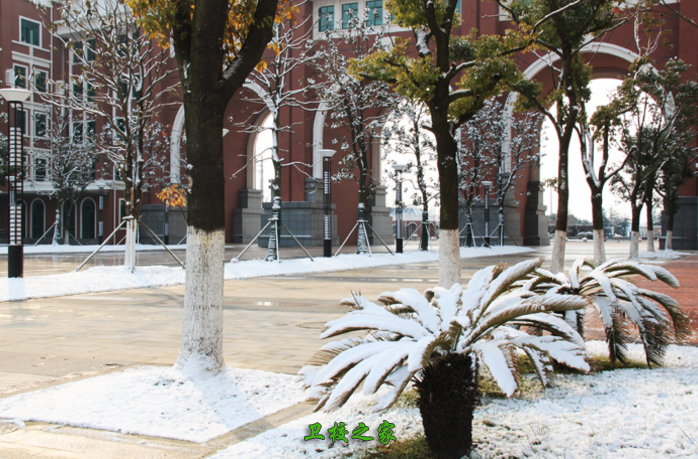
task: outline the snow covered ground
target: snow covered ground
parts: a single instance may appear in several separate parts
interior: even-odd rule
[[[40,421],[84,427],[199,442],[206,441],[304,400],[306,395],[294,376],[256,370],[229,368],[215,376],[199,374],[187,375],[171,367],[145,366],[90,378],[45,389],[21,394],[0,400],[0,417],[21,421]]]
[[[528,400],[519,398],[483,400],[483,404],[475,413],[473,437],[477,446],[471,458],[677,458],[698,457],[698,417],[694,415],[698,402],[698,348],[670,346],[666,360],[666,367],[657,369],[623,369],[592,375],[569,375],[553,377],[553,387]],[[331,447],[328,440],[304,440],[310,433],[308,425],[320,422],[326,439],[328,429],[336,422],[344,422],[350,434],[360,421],[371,428],[368,434],[377,438],[376,429],[385,420],[395,424],[394,434],[400,440],[423,432],[418,408],[395,408],[383,413],[375,414],[370,411],[377,397],[356,396],[341,409],[333,413],[316,413],[294,421],[232,446],[211,457],[217,459],[247,458],[305,458],[326,459],[343,457],[348,451],[379,445],[377,440],[366,442],[350,439],[348,446],[341,442]],[[596,355],[606,355],[606,343],[590,342],[589,351]],[[630,357],[643,362],[644,356],[640,345],[630,345]]]
[[[674,250],[658,250],[654,252],[644,252],[640,253],[639,258],[644,259],[678,259],[684,256],[690,255],[689,253],[673,251]]]
[[[18,279],[0,278],[0,301],[17,300],[132,289],[184,284],[185,272],[180,268],[160,266],[137,267],[133,273],[123,267],[96,267],[79,272],[22,278]],[[331,258],[315,258],[315,262],[306,258],[285,260],[279,262],[268,262],[261,260],[253,260],[225,264],[225,280],[272,276],[287,274],[303,274],[349,270],[383,266],[436,261],[438,257],[438,251],[421,252],[411,251],[393,256],[389,254],[360,255],[346,254]],[[461,248],[461,258],[469,258],[524,253],[533,249],[510,246],[490,248]]]
[[[561,375],[552,377],[553,387],[518,399],[485,399],[475,413],[474,440],[477,446],[471,458],[675,458],[698,457],[698,418],[694,415],[698,400],[698,348],[670,346],[663,369],[622,369],[591,375]],[[228,369],[217,376],[186,375],[170,367],[139,367],[0,399],[0,418],[9,419],[20,425],[25,421],[33,420],[202,442],[301,401],[306,397],[295,377],[254,370]],[[400,440],[423,432],[419,410],[400,402],[392,409],[376,415],[371,409],[385,388],[375,396],[356,395],[341,409],[332,413],[315,413],[270,430],[219,452],[212,458],[219,459],[244,458],[248,459],[341,458],[350,451],[379,445],[376,430],[385,420],[395,425],[393,433]],[[342,421],[350,433],[348,446],[341,442],[331,447],[326,430]],[[364,434],[376,438],[367,442],[351,439],[351,432],[362,421],[370,430]],[[325,440],[304,440],[310,433],[308,425],[320,422]],[[606,355],[606,343],[588,342],[590,354]],[[644,353],[639,345],[630,345],[630,358],[642,362]]]
[[[57,254],[84,253],[88,254],[93,252],[100,246],[96,245],[55,245],[41,244],[36,246],[30,245],[25,245],[23,250],[24,254]],[[137,252],[150,251],[164,251],[163,247],[159,245],[145,245],[137,244],[136,247]],[[100,252],[124,252],[124,245],[105,245]],[[169,250],[186,250],[186,244],[180,245],[168,245]],[[7,255],[8,251],[7,245],[0,247],[0,255]]]

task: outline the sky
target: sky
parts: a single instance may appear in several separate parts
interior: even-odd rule
[[[581,160],[580,146],[578,138],[574,134],[569,152],[569,166],[570,188],[569,210],[575,217],[591,221],[592,217],[591,198],[590,190],[586,181]],[[541,181],[557,176],[559,143],[551,122],[546,119],[542,131],[542,152],[544,156],[541,161]],[[608,79],[596,79],[591,82],[592,97],[587,106],[587,112],[592,115],[597,107],[608,103],[610,95],[620,84],[620,80]],[[630,217],[630,205],[617,199],[611,191],[610,183],[606,184],[603,196],[605,209],[609,210],[613,207],[619,214]],[[557,206],[557,194],[547,188],[544,195],[544,204],[547,208],[546,214],[555,213]],[[616,150],[612,150],[610,156],[610,164],[622,162],[622,154]],[[596,153],[600,153],[597,145]]]
[[[574,135],[570,150],[569,174],[570,178],[570,197],[569,208],[572,214],[581,219],[591,220],[591,195],[584,175],[581,159],[579,141]],[[550,121],[546,120],[541,133],[543,155],[540,174],[542,180],[557,176],[558,155],[559,145],[554,130]],[[267,181],[274,176],[269,151],[263,151],[271,142],[271,131],[266,131],[259,134],[256,144],[256,151],[263,160],[256,164],[256,181],[258,185],[264,182],[264,201],[270,200],[270,192]],[[610,95],[615,88],[620,84],[620,80],[606,79],[596,79],[591,82],[592,96],[586,110],[592,115],[598,106],[608,103]],[[630,216],[629,204],[623,202],[614,196],[610,189],[610,183],[604,188],[604,206],[607,210],[612,207],[618,211],[621,215]],[[387,194],[386,205],[391,206],[394,201],[394,181],[387,179],[387,170],[393,171],[384,159],[383,164],[383,181],[387,188]],[[547,209],[546,214],[554,212],[557,206],[557,194],[547,188],[544,194],[544,204]],[[410,205],[414,190],[407,182],[405,186],[404,199]],[[622,160],[622,155],[617,151],[611,151],[611,163],[616,163]],[[394,162],[406,163],[399,155],[395,155]],[[435,205],[430,205],[430,212],[439,213]],[[268,126],[271,121],[270,116],[263,124]]]

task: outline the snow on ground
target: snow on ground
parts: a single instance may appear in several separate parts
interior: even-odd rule
[[[197,442],[204,442],[251,422],[302,401],[307,397],[295,376],[256,370],[227,368],[217,375],[187,375],[171,367],[144,366],[90,378],[53,387],[0,399],[0,417],[20,421],[40,421],[61,424]]]
[[[530,399],[486,399],[475,414],[473,437],[477,446],[470,458],[638,458],[675,458],[698,457],[698,417],[694,415],[698,402],[698,348],[670,346],[663,369],[622,369],[591,375],[559,375],[553,377],[553,387]],[[303,458],[326,459],[342,457],[352,450],[378,446],[378,439],[367,442],[351,439],[351,432],[361,421],[371,429],[367,434],[377,438],[376,430],[385,419],[395,425],[393,432],[399,440],[423,432],[418,408],[395,408],[376,415],[370,411],[378,398],[356,395],[341,409],[332,413],[321,412],[304,417],[222,450],[210,459],[255,458],[275,458],[284,459]],[[350,443],[339,442],[330,448],[327,431],[336,422],[345,422]],[[310,434],[309,425],[320,422],[325,440],[303,440]],[[589,342],[589,351],[596,355],[606,355],[606,344],[602,342]],[[629,345],[631,359],[644,362],[644,354],[640,345]]]
[[[674,250],[659,250],[654,252],[644,252],[640,253],[639,258],[644,259],[678,259],[684,256],[690,255],[689,253],[673,251]]]
[[[50,245],[45,244],[41,245],[24,245],[23,254],[46,254],[50,255],[55,254],[84,253],[88,254],[93,252],[100,246],[96,245]],[[164,251],[163,247],[159,245],[145,245],[137,244],[136,247],[137,252],[150,251]],[[99,252],[124,252],[124,245],[105,245]],[[186,244],[180,245],[168,245],[169,250],[186,250]],[[8,246],[0,246],[0,255],[7,255],[8,251]]]
[[[101,292],[184,284],[185,272],[180,268],[160,266],[136,267],[133,273],[123,267],[96,267],[78,272],[21,278],[0,278],[0,301],[17,300]],[[371,256],[352,254],[346,254],[331,258],[317,257],[314,262],[306,258],[300,259],[287,259],[280,262],[268,262],[261,260],[253,260],[225,264],[225,280],[295,274],[305,274],[424,262],[438,261],[438,252],[425,252],[413,251],[394,256],[387,254],[375,254]],[[469,258],[514,254],[532,251],[532,249],[510,246],[490,248],[461,248],[461,258]]]

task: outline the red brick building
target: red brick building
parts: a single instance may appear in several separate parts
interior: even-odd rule
[[[337,135],[325,123],[326,114],[320,111],[306,111],[296,108],[284,108],[281,114],[281,124],[297,123],[292,135],[282,133],[280,141],[288,159],[313,166],[283,169],[282,199],[289,210],[286,217],[297,221],[291,225],[305,243],[321,245],[322,228],[317,219],[321,213],[321,194],[314,192],[318,184],[307,176],[321,178],[320,148],[331,148],[331,140]],[[55,6],[48,2],[43,13],[27,0],[0,0],[0,68],[5,79],[34,78],[37,86],[42,78],[68,81],[74,71],[71,56],[60,40],[53,39],[43,25],[46,16],[57,21]],[[259,230],[262,219],[262,187],[252,166],[244,168],[253,152],[257,135],[245,133],[231,122],[224,143],[226,183],[226,242],[247,242]],[[42,176],[40,163],[42,151],[41,126],[42,118],[50,110],[35,93],[25,104],[25,148],[30,166],[24,188],[26,208],[26,241],[36,241],[54,221],[56,203],[46,198],[45,193],[50,187],[49,177]],[[107,236],[120,220],[120,200],[124,198],[119,181],[107,176],[89,186],[72,223],[77,237],[82,243],[98,241],[100,221]],[[547,222],[542,204],[542,189],[536,169],[531,169],[517,183],[514,192],[519,202],[518,206],[507,208],[507,227],[519,241],[530,245],[547,244]],[[592,65],[594,78],[623,78],[629,65],[636,56],[632,28],[629,24],[610,33],[603,42],[590,45],[586,54]],[[653,56],[659,67],[670,57],[677,56],[692,66],[691,72],[698,70],[698,29],[675,17],[668,17],[667,27],[672,32]],[[495,3],[484,0],[461,0],[461,24],[458,33],[467,34],[475,27],[481,34],[503,33],[508,26]],[[698,204],[696,200],[696,182],[693,178],[682,190],[682,209],[675,228],[676,248],[698,248]],[[356,222],[358,198],[355,181],[333,184],[337,237],[343,241]],[[383,4],[380,0],[318,0],[302,5],[301,15],[333,14],[335,21],[340,21],[343,8],[355,9],[361,15],[366,7],[377,8]],[[391,221],[383,187],[378,187],[369,216],[380,235],[391,235]],[[240,90],[228,107],[228,119],[245,120],[261,106],[247,101],[256,95],[253,85]],[[164,210],[153,190],[144,197],[144,217],[156,232],[164,235]],[[181,104],[163,109],[160,121],[171,127],[173,140],[181,137],[184,118]],[[530,53],[516,57],[528,77],[545,80],[545,61]],[[380,145],[376,141],[371,152],[371,174],[379,183],[384,175],[381,164]],[[170,243],[176,243],[183,234],[184,225],[175,212],[170,212]],[[698,18],[698,2],[684,0],[674,4],[687,17]],[[301,67],[289,80],[291,85],[315,75],[311,67]],[[0,193],[0,229],[7,226],[7,193]],[[316,36],[323,25],[317,21],[308,21]],[[390,25],[388,32],[409,35]],[[175,145],[171,155],[176,159],[180,151]],[[267,116],[263,113],[256,118],[259,124]],[[336,155],[332,160],[335,168],[339,159]],[[8,81],[2,81],[0,87],[8,86]],[[4,121],[0,128],[7,133]]]

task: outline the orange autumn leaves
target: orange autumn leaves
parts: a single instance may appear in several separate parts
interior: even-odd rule
[[[126,4],[130,7],[147,34],[152,39],[156,39],[160,45],[166,48],[170,46],[170,35],[173,30],[187,30],[186,24],[191,24],[196,6],[195,0],[126,0]],[[257,0],[228,0],[228,19],[224,39],[224,44],[231,60],[236,56],[254,22],[254,16]],[[298,7],[292,4],[292,0],[279,0],[274,21],[278,23],[288,20],[296,21],[296,16],[299,11]],[[278,45],[273,42],[268,46],[276,52],[280,52]],[[266,65],[263,61],[258,64],[258,70],[262,70]]]
[[[164,203],[170,208],[179,207],[181,208],[186,206],[187,202],[187,194],[186,190],[179,185],[174,184],[162,189],[163,190],[155,195]]]

